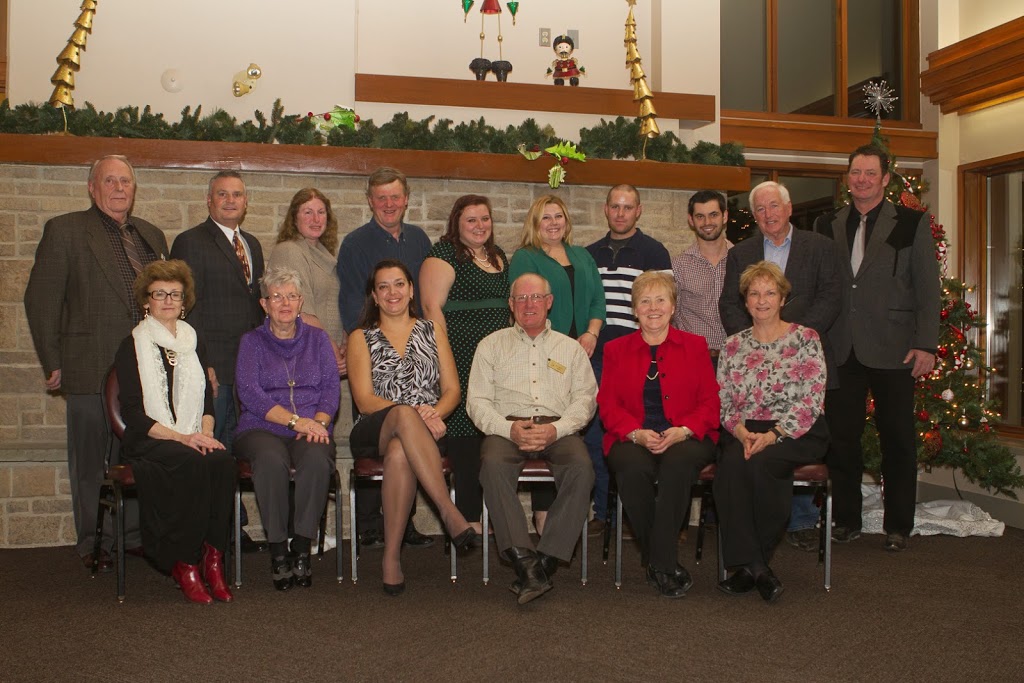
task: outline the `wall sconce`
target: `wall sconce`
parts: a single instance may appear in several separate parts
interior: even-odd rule
[[[255,80],[260,78],[262,74],[261,68],[256,63],[250,63],[246,70],[238,72],[234,75],[232,91],[235,97],[241,97],[249,93],[255,85]]]

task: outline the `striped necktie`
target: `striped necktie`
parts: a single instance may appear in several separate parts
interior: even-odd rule
[[[234,232],[233,241],[234,250],[241,263],[245,277],[247,283],[251,281],[251,270],[247,255],[238,230],[237,228]]]
[[[126,255],[136,275],[140,273],[143,267],[142,261],[135,243],[130,232],[134,228],[129,224],[124,224],[119,227],[119,232]]]

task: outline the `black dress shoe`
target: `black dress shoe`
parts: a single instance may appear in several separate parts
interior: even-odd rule
[[[252,539],[244,529],[241,531],[241,548],[243,553],[257,553],[266,552],[270,546],[265,542],[258,542]]]
[[[360,535],[359,543],[361,547],[365,549],[379,549],[384,547],[384,542],[383,535],[377,529],[371,529]]]
[[[727,594],[736,596],[748,593],[755,588],[755,580],[749,569],[744,567],[733,573],[733,575],[726,580],[722,581],[717,584],[718,589]]]
[[[467,529],[452,539],[452,543],[457,550],[461,550],[473,547],[473,545],[477,539],[477,533],[472,527],[468,527]]]
[[[404,592],[406,584],[403,580],[401,583],[393,584],[383,583],[383,589],[384,593],[392,597],[396,597],[400,595]]]
[[[663,597],[672,598],[682,598],[685,594],[685,590],[676,578],[675,572],[668,573],[659,571],[648,565],[646,573],[648,584],[656,588]]]
[[[684,592],[688,591],[693,585],[693,580],[689,572],[681,565],[677,563],[677,565],[674,574],[677,581],[678,581]]]
[[[908,536],[898,532],[891,533],[888,533],[884,544],[884,550],[892,552],[900,552],[906,550],[908,545]]]
[[[526,548],[512,547],[505,551],[505,555],[512,563],[517,575],[517,581],[513,583],[512,590],[517,593],[519,605],[525,604],[539,597],[551,589],[553,585],[545,573],[539,557],[535,551]]]
[[[272,557],[272,577],[274,588],[279,591],[286,591],[291,589],[294,584],[294,576],[292,570],[292,565],[288,556]]]
[[[852,529],[848,527],[840,526],[835,526],[832,531],[832,538],[833,542],[843,544],[851,542],[855,540],[861,536],[861,531],[858,529]]]
[[[770,604],[776,602],[783,592],[784,588],[780,580],[774,574],[771,569],[767,569],[757,577],[755,582],[758,591],[762,598]]]
[[[312,586],[311,556],[309,552],[298,553],[293,555],[292,564],[292,575],[294,579],[294,585],[307,588]]]
[[[537,556],[546,576],[550,579],[557,571],[559,564],[559,559],[541,552],[537,552]]]
[[[402,542],[403,546],[422,548],[431,547],[435,542],[433,538],[418,532],[411,521],[410,521],[406,528]]]

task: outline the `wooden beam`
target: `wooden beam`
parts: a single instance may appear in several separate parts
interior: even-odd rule
[[[390,103],[412,105],[432,105],[478,109],[502,109],[536,112],[540,106],[544,111],[554,112],[636,117],[639,110],[631,89],[611,89],[530,84],[505,82],[413,77],[371,74],[355,74],[355,101],[360,102]],[[716,121],[715,97],[711,95],[654,92],[654,102],[659,118],[696,122],[703,125]]]
[[[47,136],[2,134],[0,138],[0,163],[64,165],[87,165],[104,154],[124,154],[139,168],[204,169],[232,169],[251,172],[314,173],[365,176],[381,166],[396,166],[411,177],[522,182],[546,185],[548,162],[541,160],[531,162],[517,154],[499,154],[261,144],[243,143],[98,138],[55,135]],[[697,165],[639,161],[593,159],[580,163],[571,161],[567,167],[569,185],[612,185],[625,182],[641,187],[679,190],[712,187],[726,191],[746,191],[749,187],[750,172],[746,167]]]
[[[1024,96],[1024,16],[930,53],[927,58],[930,66],[921,75],[921,91],[944,113],[965,113],[989,107]]]
[[[868,119],[854,119],[834,117],[754,113],[722,109],[721,116],[721,142],[738,142],[748,149],[776,150],[846,154],[871,140],[874,122]],[[890,141],[890,150],[898,157],[912,159],[937,159],[937,133],[921,130],[920,124],[894,121],[887,121],[883,131]]]

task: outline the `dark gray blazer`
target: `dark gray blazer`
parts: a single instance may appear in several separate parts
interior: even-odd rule
[[[911,349],[935,350],[938,346],[941,300],[940,272],[927,214],[896,206],[886,200],[873,227],[858,274],[854,277],[850,263],[850,251],[846,225],[851,207],[844,207],[833,214],[819,217],[815,224],[815,231],[834,240],[841,262],[840,271],[843,293],[841,314],[830,332],[830,340],[840,362],[845,362],[853,348],[858,360],[867,367],[882,369],[906,369],[903,359]]]
[[[792,288],[781,313],[783,319],[815,330],[821,338],[828,368],[828,388],[838,387],[838,378],[835,372],[835,359],[827,334],[840,313],[841,299],[841,283],[834,241],[812,232],[794,228],[785,274]],[[728,251],[724,283],[719,302],[719,311],[726,334],[732,335],[752,326],[752,320],[739,289],[739,277],[747,267],[764,259],[763,235],[759,233],[737,244]]]
[[[238,344],[242,335],[260,324],[263,318],[263,312],[259,304],[260,293],[259,281],[264,271],[264,257],[258,238],[242,230],[241,235],[248,245],[251,256],[252,285],[246,282],[241,264],[231,243],[212,219],[208,218],[205,222],[182,233],[174,241],[170,257],[184,260],[192,269],[195,281],[196,303],[186,318],[206,344],[208,363],[214,368],[219,383],[233,385]]]
[[[61,369],[61,389],[68,394],[99,394],[105,374],[113,362],[119,344],[133,329],[133,312],[138,306],[126,290],[114,252],[97,208],[54,217],[45,224],[26,289],[24,300],[28,322],[38,356],[47,377],[55,370]],[[132,224],[158,258],[166,258],[168,251],[166,238],[161,230],[145,221],[132,216]]]

